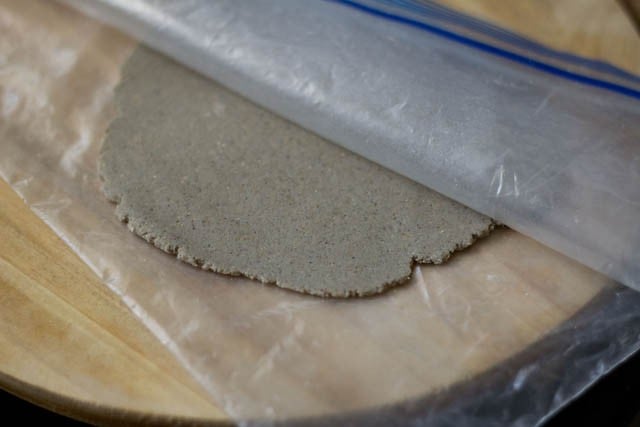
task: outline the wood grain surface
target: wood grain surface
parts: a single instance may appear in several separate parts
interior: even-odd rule
[[[4,181],[0,180],[0,386],[20,396],[63,413],[95,422],[137,421],[168,422],[222,422],[228,419],[207,394],[127,308],[117,295],[110,291],[56,234],[31,211]],[[448,0],[443,3],[566,51],[602,59],[640,74],[640,45],[636,31],[620,5],[612,0],[523,1],[506,3],[499,0]],[[495,314],[489,311],[479,320],[490,323],[498,319],[509,320],[515,343],[523,347],[571,316],[607,286],[606,280],[565,259],[550,260],[548,268],[536,270],[516,261],[538,245],[512,231],[498,233],[495,242],[476,249],[474,253],[484,258],[485,264],[519,278],[521,285],[502,296],[505,300],[494,306]],[[459,257],[445,270],[423,270],[421,279],[445,288],[453,278],[459,276],[456,291],[461,299],[474,298],[474,283],[464,283],[465,269],[477,268],[478,261]],[[496,349],[494,353],[486,352],[483,360],[475,360],[469,372],[481,371],[505,357],[505,350]],[[446,337],[446,321],[434,326],[425,332]],[[505,316],[504,305],[514,308],[511,316]],[[562,277],[563,287],[555,287],[555,277]],[[549,274],[549,281],[529,280]],[[487,325],[474,325],[480,330]]]
[[[559,50],[569,52],[583,56],[608,62],[639,75],[640,73],[640,55],[638,51],[638,36],[633,23],[621,3],[615,0],[550,0],[514,1],[506,3],[500,0],[447,0],[442,2],[456,9],[498,25]],[[628,5],[640,8],[638,0],[625,0]]]
[[[120,410],[183,417],[219,419],[224,415],[211,403],[209,398],[160,343],[129,311],[116,294],[109,290],[81,260],[40,220],[28,208],[4,181],[0,180],[0,302],[0,381],[11,391],[45,405],[55,405],[56,401],[48,401],[47,391],[105,408],[115,417]],[[26,384],[35,385],[44,390],[29,389]],[[64,406],[56,405],[57,410],[67,412]]]

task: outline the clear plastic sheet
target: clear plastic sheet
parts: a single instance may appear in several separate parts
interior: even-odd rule
[[[112,95],[121,67],[136,43],[118,33],[52,1],[0,1],[0,174],[43,220],[47,222],[156,335],[202,385],[217,404],[239,423],[264,424],[271,422],[341,425],[535,425],[640,347],[640,295],[512,230],[501,230],[443,265],[416,268],[412,282],[380,297],[348,301],[325,300],[301,295],[246,280],[229,278],[193,268],[160,251],[133,235],[114,215],[114,207],[102,195],[95,165],[100,142],[114,112]]]
[[[282,0],[239,1],[103,0],[65,0],[80,9],[123,30],[279,114],[359,154],[438,191],[521,232],[629,286],[640,289],[640,167],[640,78],[610,65],[551,50],[516,35],[440,7],[431,1],[363,0],[314,1]]]

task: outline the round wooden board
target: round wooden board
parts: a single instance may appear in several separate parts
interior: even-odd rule
[[[34,215],[5,182],[0,180],[0,325],[0,386],[26,399],[59,412],[91,422],[110,423],[134,422],[165,423],[224,423],[230,420],[212,401],[210,397],[127,308],[93,273],[50,228]],[[579,4],[571,0],[550,2],[527,1],[515,2],[506,9],[503,2],[486,0],[481,1],[447,0],[450,5],[534,38],[540,33],[555,37],[540,40],[561,49],[606,60],[636,73],[640,72],[640,52],[637,35],[622,9],[615,1],[588,0]],[[520,271],[522,286],[513,290],[504,303],[515,307],[530,304],[529,293],[545,296],[536,300],[538,309],[546,315],[540,321],[525,323],[514,329],[527,336],[518,342],[532,344],[551,329],[572,317],[609,286],[595,274],[591,282],[568,261],[559,261],[566,269],[556,267],[550,274],[575,274],[575,280],[566,280],[564,289],[540,289],[526,280],[527,271]],[[57,4],[32,0],[17,2],[0,2],[0,13],[19,13],[24,19],[25,30],[44,20],[65,19],[59,26],[86,24],[87,19]],[[494,239],[503,242],[475,250],[496,257],[508,257],[510,251],[521,251],[536,245],[513,231]],[[432,272],[423,280],[446,283],[458,269],[465,268],[464,261],[457,261],[444,273]],[[483,360],[478,366],[490,366],[504,359],[496,357],[495,361]],[[474,292],[469,286],[460,285],[456,292]],[[105,37],[123,37],[110,30]],[[513,350],[512,355],[523,350],[525,346]],[[577,12],[583,19],[573,19]]]

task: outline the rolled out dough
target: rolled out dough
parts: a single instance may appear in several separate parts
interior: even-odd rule
[[[140,47],[127,62],[115,99],[120,113],[111,125],[101,152],[100,169],[106,196],[118,204],[116,213],[134,233],[182,260],[202,268],[226,274],[241,275],[312,295],[342,297],[371,295],[409,279],[413,263],[442,263],[454,251],[465,247],[492,229],[492,220],[422,186],[347,151],[263,109],[157,53]]]

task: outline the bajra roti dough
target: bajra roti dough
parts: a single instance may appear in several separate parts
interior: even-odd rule
[[[126,65],[115,99],[120,113],[111,125],[101,152],[100,169],[107,197],[118,204],[116,213],[134,233],[182,260],[202,268],[226,274],[241,275],[312,295],[342,297],[371,295],[409,279],[413,263],[442,263],[454,251],[465,248],[492,228],[492,220],[422,186],[347,151],[259,107],[165,57],[145,48],[138,48]]]

